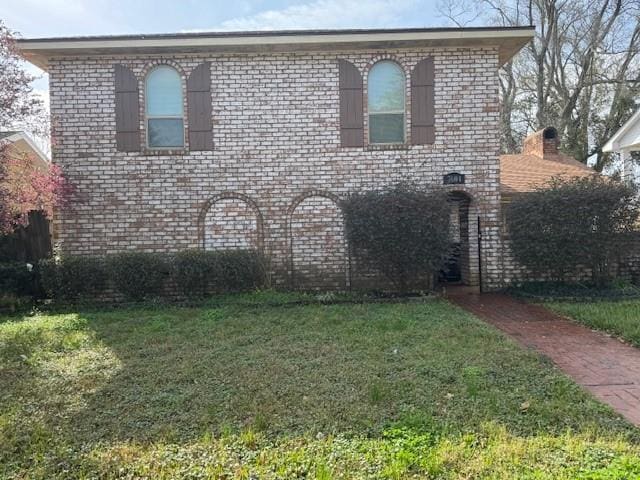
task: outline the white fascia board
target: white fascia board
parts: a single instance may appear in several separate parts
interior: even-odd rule
[[[638,109],[622,126],[604,145],[602,148],[603,152],[616,152],[636,145],[640,143],[640,109]]]

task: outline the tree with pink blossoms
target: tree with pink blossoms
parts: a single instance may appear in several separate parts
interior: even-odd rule
[[[8,145],[0,145],[0,234],[11,234],[17,227],[27,225],[29,211],[41,211],[51,218],[54,209],[62,207],[66,204],[71,193],[71,187],[64,177],[59,166],[50,164],[43,165],[30,155],[26,154],[8,154]]]
[[[7,142],[0,141],[0,235],[11,234],[17,227],[27,225],[29,211],[40,210],[50,217],[54,209],[61,207],[67,202],[71,189],[57,165],[43,164],[28,154],[16,153]],[[35,77],[24,71],[24,63],[16,46],[15,35],[0,19],[0,131],[15,130],[26,130],[39,136],[48,135],[48,120],[43,101],[34,94],[32,84]]]

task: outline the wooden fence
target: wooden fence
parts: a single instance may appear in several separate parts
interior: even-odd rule
[[[34,263],[41,259],[51,255],[52,245],[50,222],[42,212],[34,211],[29,214],[29,221],[27,226],[18,228],[15,232],[9,235],[0,236],[0,262],[10,262],[14,261]]]

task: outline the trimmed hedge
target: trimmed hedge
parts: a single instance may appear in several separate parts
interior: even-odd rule
[[[169,260],[166,255],[161,254],[138,252],[124,252],[107,257],[106,261],[109,274],[115,289],[131,300],[142,300],[147,297],[159,296],[162,292],[166,280],[170,272]]]
[[[35,268],[29,264],[22,262],[8,262],[6,263],[0,263],[0,294],[8,294],[18,296],[18,297],[35,295],[38,289],[37,280],[37,273]]]
[[[207,292],[207,284],[212,274],[213,269],[212,252],[197,250],[187,250],[175,254],[173,265],[173,272],[176,285],[179,291],[186,296],[191,297],[195,297],[203,295]]]
[[[249,250],[228,250],[224,251],[220,251],[216,262],[216,266],[214,278],[216,282],[215,290],[222,292],[236,292],[249,289],[255,289],[260,287],[266,285],[266,259],[255,251]]]
[[[266,279],[266,271],[263,257],[253,250],[235,250],[215,251],[187,250],[176,254],[173,260],[173,277],[177,287],[185,296],[192,297],[202,296],[211,293],[236,292],[260,287],[265,285]]]
[[[170,287],[175,287],[178,293],[188,297],[203,296],[207,294],[246,291],[266,286],[265,260],[259,253],[251,250],[236,250],[216,251],[188,250],[172,254],[126,252],[100,257],[78,256],[66,256],[43,260],[38,265],[39,280],[48,297],[61,300],[89,299],[104,296],[110,288],[121,294],[128,300],[138,301],[173,293]]]
[[[103,290],[106,284],[107,278],[103,259],[98,257],[82,256],[68,256],[63,259],[55,258],[42,260],[39,264],[39,274],[41,283],[45,292],[49,297],[70,300],[89,297]]]

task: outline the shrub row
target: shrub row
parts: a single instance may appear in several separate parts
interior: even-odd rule
[[[206,251],[188,250],[172,254],[130,252],[115,254],[102,257],[78,256],[67,256],[42,260],[38,266],[39,276],[43,288],[49,298],[68,300],[99,297],[111,289],[123,295],[126,299],[135,301],[162,296],[174,287],[180,293],[188,297],[198,297],[206,294],[245,291],[265,286],[266,277],[265,260],[259,253],[251,250]]]
[[[216,252],[206,252],[194,250],[187,250],[177,253],[173,258],[173,272],[176,284],[183,294],[187,296],[201,296],[212,290],[219,292],[236,292],[254,289],[265,285],[266,275],[266,263],[264,258],[256,252],[251,250],[227,250]]]
[[[37,291],[38,287],[37,274],[36,270],[33,265],[22,262],[8,262],[4,263],[0,263],[0,294],[9,294],[21,297],[34,295]]]

